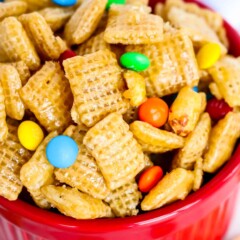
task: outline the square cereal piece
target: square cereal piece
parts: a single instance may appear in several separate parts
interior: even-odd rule
[[[183,31],[192,39],[194,45],[198,47],[204,45],[205,43],[212,42],[219,44],[221,48],[222,54],[226,54],[227,50],[225,46],[221,43],[216,33],[208,24],[205,20],[205,19],[198,16],[192,13],[189,13],[181,9],[176,7],[172,7],[169,11],[167,17],[171,24],[175,27],[182,30]]]
[[[142,196],[141,192],[138,190],[138,186],[135,181],[136,180],[131,180],[133,181],[130,181],[124,185],[112,191],[109,195],[105,200],[110,206],[115,215],[115,216],[120,217],[133,216],[137,215],[138,211],[137,206]]]
[[[111,44],[148,44],[161,42],[163,39],[163,22],[162,18],[156,15],[149,14],[147,7],[143,6],[138,6],[140,7],[128,5],[123,6],[113,5],[110,9],[107,27],[105,31],[104,38],[105,41]]]
[[[77,219],[91,219],[107,217],[113,217],[113,215],[110,207],[100,199],[96,199],[86,194],[79,191],[75,188],[72,188],[64,186],[59,186],[49,185],[48,186],[44,186],[41,190],[43,194],[51,204],[52,206],[56,208],[62,213],[67,216]]]
[[[0,188],[0,195],[12,201],[17,199],[19,195],[22,190],[23,185],[20,179],[20,170],[23,165],[31,158],[31,153],[22,146],[19,141],[17,135],[18,124],[12,121],[12,123],[8,122],[8,131],[7,138],[4,142],[0,144],[0,183],[1,181]]]
[[[198,84],[199,78],[199,72],[192,43],[189,37],[179,30],[170,34],[165,34],[164,39],[161,43],[148,45],[141,45],[137,46],[135,45],[127,46],[126,51],[129,52],[138,52],[144,54],[149,58],[151,63],[150,67],[146,70],[140,73],[144,77],[146,82],[147,94],[149,97],[156,96],[160,97],[178,92],[182,87],[187,86],[194,86]]]
[[[6,114],[5,101],[4,92],[1,82],[0,83],[0,143],[5,141],[7,137],[8,133],[8,129],[6,121]]]
[[[27,35],[21,23],[14,17],[8,17],[3,20],[0,24],[0,48],[6,55],[10,61],[21,61],[25,62],[29,69],[35,71],[33,70],[37,70],[40,66],[40,59],[33,44]]]
[[[209,69],[209,72],[213,79],[216,84],[217,85],[213,85],[213,86],[217,87],[217,92],[219,91],[218,95],[223,97],[224,99],[231,107],[240,106],[240,63],[239,58],[235,58],[230,56],[225,56],[216,63],[213,67]]]
[[[5,101],[5,106],[7,115],[13,119],[20,120],[22,120],[24,116],[25,110],[24,104],[23,103],[19,95],[19,89],[22,88],[22,83],[19,74],[17,70],[14,66],[10,65],[4,65],[0,66],[0,79],[3,90]]]
[[[106,6],[107,0],[84,0],[83,2],[78,8],[65,26],[64,35],[66,40],[69,45],[80,44],[82,43],[90,37],[97,27],[104,13],[105,8]]]
[[[70,110],[72,106],[73,102],[72,95],[69,84],[68,80],[64,76],[64,74],[58,62],[46,62],[44,66],[30,78],[28,82],[19,92],[22,99],[27,108],[29,108],[34,114],[43,127],[49,132],[56,130],[61,131],[67,127],[71,123],[71,119]]]
[[[111,112],[118,112],[122,114],[128,110],[129,106],[128,100],[124,99],[122,95],[121,89],[123,85],[122,71],[117,62],[115,55],[108,50],[100,50],[100,51],[83,56],[79,56],[65,60],[63,64],[66,74],[66,76],[69,80],[74,98],[74,116],[79,118],[79,122],[84,124],[89,127],[91,127]]]
[[[185,11],[185,12],[193,14],[205,20],[205,21],[212,30],[216,33],[220,40],[227,49],[229,47],[229,43],[227,38],[226,33],[223,22],[222,16],[218,13],[211,10],[199,7],[196,3],[191,3],[180,0],[167,0],[165,4],[162,13],[163,11],[163,16],[165,20],[168,20],[166,16],[171,9],[172,7],[176,7]]]
[[[19,19],[23,25],[24,29],[25,29],[27,34],[34,44],[35,47],[42,59],[49,60],[56,60],[59,58],[60,54],[66,50],[66,46],[63,40],[59,37],[55,37],[50,27],[47,23],[43,16],[36,12],[32,12],[34,13],[25,14],[19,17]]]
[[[50,204],[49,203],[41,192],[41,188],[42,186],[52,184],[54,181],[54,167],[51,165],[47,159],[46,154],[46,147],[50,140],[55,137],[57,136],[57,132],[55,131],[49,134],[41,143],[28,162],[25,163],[22,167],[20,173],[20,177],[22,184],[26,187],[28,191],[31,195],[34,201],[39,207],[44,208],[50,208]]]
[[[30,77],[31,75],[30,71],[25,62],[21,61],[17,61],[15,62],[9,62],[1,63],[0,61],[0,67],[2,66],[9,65],[15,67],[17,71],[21,80],[22,84],[23,87],[27,82],[27,81]]]
[[[40,10],[40,9],[52,6],[54,6],[54,5],[52,1],[53,0],[21,0],[19,1],[27,3],[27,6],[28,12],[37,11],[35,10]],[[12,2],[17,0],[5,0],[5,2]]]
[[[18,72],[20,78],[22,83],[22,86],[24,86],[27,82],[31,75],[30,71],[25,62],[21,61],[16,61],[18,62],[14,62],[8,63],[11,65],[15,67]]]
[[[102,32],[98,34],[94,36],[93,36],[85,42],[79,46],[76,52],[77,54],[82,56],[88,54],[96,52],[100,50],[104,50],[106,49],[111,50],[110,46],[111,45],[104,41],[104,32]]]
[[[79,150],[77,158],[73,165],[65,169],[55,169],[55,173],[56,179],[62,183],[68,184],[69,186],[74,187],[81,191],[90,195],[95,198],[102,199],[106,198],[110,192],[106,185],[105,181],[95,160],[83,144],[83,139],[86,133],[80,125],[80,127],[71,125],[67,128],[63,134],[68,136],[74,139],[78,145]]]
[[[66,7],[62,8],[58,7],[47,7],[49,8],[45,8],[39,11],[39,15],[40,13],[44,18],[47,23],[54,32],[62,28],[73,14],[74,12],[74,8],[70,7]]]
[[[185,11],[186,12],[191,13],[195,15],[204,19],[208,24],[215,32],[219,31],[219,29],[223,28],[223,20],[220,14],[211,10],[199,7],[196,3],[192,3],[186,2],[182,0],[167,0],[165,4],[164,10],[164,14],[167,15],[169,11],[170,11],[172,7],[176,7]]]
[[[27,10],[27,4],[25,2],[21,1],[14,1],[12,2],[8,2],[0,3],[0,21],[1,21],[6,17],[14,16],[18,16],[26,12]]]
[[[112,190],[120,187],[124,185],[136,177],[136,175],[145,167],[144,155],[142,151],[141,147],[133,137],[133,134],[129,130],[129,126],[123,119],[121,115],[117,113],[111,113],[104,119],[89,130],[84,138],[83,142],[87,148],[96,160],[99,167],[106,181],[107,186]]]

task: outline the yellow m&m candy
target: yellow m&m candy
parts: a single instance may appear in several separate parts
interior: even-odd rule
[[[36,149],[42,141],[44,137],[44,135],[43,131],[39,125],[32,121],[24,121],[19,125],[18,130],[18,137],[21,144],[27,149],[32,151],[36,150]]]
[[[221,55],[221,49],[219,45],[220,44],[213,43],[209,43],[207,44],[206,44],[202,47],[201,48],[198,52],[196,57],[197,59],[198,65],[200,69],[207,69],[211,67],[217,62]]]

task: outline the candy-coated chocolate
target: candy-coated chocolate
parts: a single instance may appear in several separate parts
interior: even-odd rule
[[[150,98],[140,106],[138,111],[138,115],[140,120],[148,123],[155,127],[159,128],[165,124],[168,118],[169,113],[169,109],[167,104],[166,103],[166,102],[159,98]]]
[[[21,144],[27,149],[32,151],[36,150],[36,149],[42,141],[44,137],[44,135],[43,131],[40,126],[36,123],[32,121],[24,121],[19,125],[18,130],[18,137]]]
[[[206,44],[202,47],[201,48],[198,52],[196,57],[197,59],[198,64],[200,69],[207,69],[211,67],[217,62],[221,55],[221,49],[219,45],[220,44],[213,43],[209,43],[207,44]]]
[[[62,67],[63,69],[63,61],[69,58],[71,58],[77,56],[75,52],[71,50],[67,50],[65,51],[60,55],[59,60],[58,60],[60,64]]]
[[[108,0],[106,7],[107,10],[109,10],[109,8],[110,8],[112,4],[121,4],[122,5],[126,3],[126,0]]]
[[[193,91],[198,92],[199,92],[198,86],[194,86],[192,89]]]
[[[77,0],[52,0],[52,2],[58,5],[63,7],[67,7],[74,6],[77,2]]]
[[[67,136],[63,135],[61,135],[53,138],[48,144],[46,148],[46,155],[48,160],[54,167],[59,168],[67,168],[74,164],[76,160],[78,153],[78,146],[76,142],[71,138]]]
[[[215,98],[211,98],[207,103],[206,112],[208,112],[211,118],[216,121],[221,119],[224,118],[227,113],[233,110],[223,99],[219,100]]]
[[[163,176],[163,171],[161,167],[157,166],[152,166],[145,170],[141,175],[139,179],[138,185],[141,192],[145,192],[146,193],[150,191],[161,179]]]
[[[148,57],[140,53],[134,52],[129,52],[124,54],[123,54],[120,59],[120,62],[122,66],[128,69],[138,72],[146,70],[150,65],[150,61]]]

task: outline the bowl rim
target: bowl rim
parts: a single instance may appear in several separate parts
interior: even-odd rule
[[[156,210],[151,211],[137,216],[128,217],[124,218],[108,219],[78,220],[62,215],[48,211],[32,205],[19,199],[11,202],[0,196],[0,209],[11,211],[14,214],[23,217],[36,223],[51,226],[58,229],[82,232],[89,232],[89,228],[93,232],[104,232],[116,230],[120,230],[124,227],[128,226],[129,228],[157,223],[165,222],[173,220],[177,214],[181,212],[181,214],[193,211],[199,207],[203,207],[204,203],[211,198],[211,195],[219,190],[222,186],[228,182],[235,176],[240,173],[240,146],[238,146],[234,154],[224,167],[218,172],[216,176],[212,179],[198,191],[189,195],[185,200],[179,201]],[[224,25],[227,31],[228,37],[231,43],[230,51],[236,56],[240,56],[240,37],[236,30],[234,30],[225,20]],[[200,5],[201,7],[211,9],[195,0],[187,0],[187,2],[194,2]]]

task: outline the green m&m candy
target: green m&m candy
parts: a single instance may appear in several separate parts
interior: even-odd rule
[[[109,8],[110,8],[112,4],[121,4],[122,5],[126,3],[126,0],[108,0],[106,7],[107,10],[109,10]]]
[[[129,52],[124,54],[123,54],[120,59],[120,62],[122,66],[128,69],[138,72],[146,70],[150,65],[150,61],[148,57],[140,53],[134,52]]]

